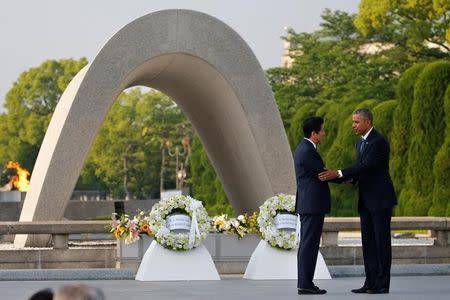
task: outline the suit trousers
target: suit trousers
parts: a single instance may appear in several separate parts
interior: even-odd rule
[[[392,208],[387,208],[375,211],[369,210],[363,206],[360,210],[361,232],[362,237],[363,255],[366,278],[364,286],[370,288],[385,288],[389,289],[390,283],[390,273],[392,257],[391,238],[391,227]]]
[[[324,214],[300,214],[301,226],[301,232],[300,243],[297,256],[298,284],[297,285],[298,288],[305,288],[309,289],[314,287],[313,281],[319,249],[320,241],[324,220]]]

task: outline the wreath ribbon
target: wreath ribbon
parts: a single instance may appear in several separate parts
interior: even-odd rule
[[[192,214],[191,229],[190,227],[189,238],[189,245],[191,248],[194,244],[195,240],[195,238],[200,236],[200,233],[197,220],[196,211],[194,210]]]

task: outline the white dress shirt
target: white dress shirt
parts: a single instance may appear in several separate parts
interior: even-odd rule
[[[303,138],[305,139],[312,143],[312,145],[313,145],[316,150],[317,148],[317,147],[315,143],[310,139],[308,138]]]

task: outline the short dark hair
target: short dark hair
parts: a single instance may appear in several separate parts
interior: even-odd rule
[[[40,290],[33,294],[29,299],[30,300],[52,300],[53,298],[54,293],[53,292],[50,288],[45,288],[47,289]]]
[[[324,122],[322,118],[317,116],[307,117],[303,122],[303,131],[304,135],[306,138],[310,138],[312,134],[312,132],[314,132],[318,133],[321,129]]]
[[[362,116],[362,117],[371,121],[372,124],[373,122],[373,115],[369,108],[361,108],[356,110],[355,111],[353,114],[358,114]]]

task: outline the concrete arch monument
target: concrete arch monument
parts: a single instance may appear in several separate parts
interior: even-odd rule
[[[187,10],[165,10],[146,15],[128,24],[113,36],[101,50],[92,63],[79,72],[69,85],[60,100],[50,123],[34,168],[30,186],[19,221],[61,220],[82,167],[98,131],[113,102],[124,89],[138,85],[148,86],[162,91],[174,99],[194,126],[234,208],[238,213],[254,211],[267,198],[280,192],[295,193],[295,180],[292,157],[283,125],[269,85],[264,73],[252,51],[241,37],[224,23],[206,14]],[[41,245],[48,240],[16,235],[15,244],[20,247],[26,244]]]

